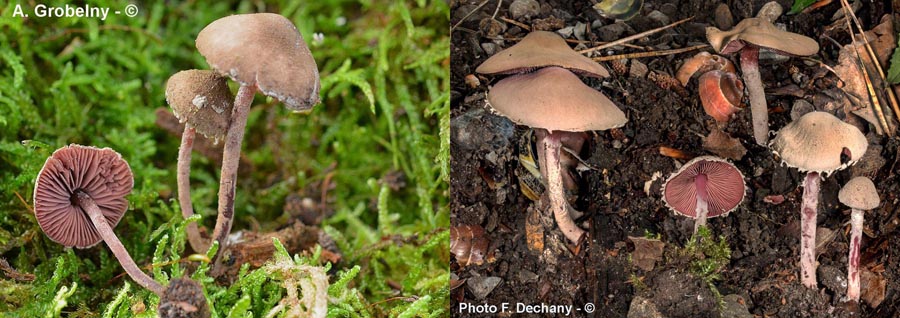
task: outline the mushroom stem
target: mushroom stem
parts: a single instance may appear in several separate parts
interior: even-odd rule
[[[741,51],[741,55],[740,59],[743,77],[748,90],[751,110],[753,133],[757,144],[765,146],[768,144],[768,109],[763,86],[758,66],[759,48],[753,45],[746,45]]]
[[[183,217],[186,219],[193,215],[190,185],[190,168],[193,144],[195,136],[195,130],[191,125],[186,123],[182,138],[181,144],[179,149],[177,167],[177,177],[178,197]],[[194,251],[200,253],[204,252],[209,249],[209,245],[200,235],[198,226],[196,222],[192,222],[187,225],[186,232],[189,243]]]
[[[119,240],[108,223],[105,217],[93,199],[86,193],[80,190],[76,190],[75,197],[75,202],[84,212],[88,214],[97,231],[130,277],[143,287],[162,297],[165,288],[141,270],[136,264]]]
[[[227,239],[233,222],[234,202],[236,187],[237,171],[240,159],[241,146],[250,107],[257,89],[256,84],[242,84],[236,94],[231,121],[225,139],[218,197],[218,214],[215,228],[212,235],[212,240],[219,242],[219,248],[212,261],[214,265],[227,246]]]
[[[848,261],[848,288],[847,295],[848,299],[859,302],[860,292],[859,269],[859,252],[865,211],[853,208],[851,216],[851,234]]]
[[[695,177],[695,182],[697,189],[696,219],[693,233],[695,237],[698,232],[700,227],[705,227],[707,223],[707,218],[709,210],[708,208],[708,204],[707,175],[701,173]]]
[[[802,200],[801,213],[801,249],[800,253],[801,281],[804,285],[810,288],[817,288],[816,271],[816,254],[815,250],[816,238],[816,229],[817,207],[820,183],[819,174],[816,172],[809,172],[805,178],[802,185],[804,189]]]
[[[550,208],[554,215],[556,222],[560,229],[569,241],[575,244],[578,244],[585,232],[577,226],[570,215],[570,211],[577,212],[568,203],[565,196],[560,160],[561,143],[560,134],[552,132],[541,140],[544,148],[544,158],[540,158],[542,173],[546,178]]]

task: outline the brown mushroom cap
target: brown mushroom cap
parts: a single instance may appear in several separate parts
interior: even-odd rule
[[[797,168],[803,172],[808,171],[812,172],[827,173],[845,168],[859,160],[863,155],[868,147],[868,143],[864,135],[855,127],[842,121],[829,113],[823,112],[810,112],[782,128],[771,142],[769,146],[775,154],[779,156],[786,165]]]
[[[536,31],[528,34],[518,43],[493,55],[476,68],[476,72],[484,74],[508,74],[524,72],[543,67],[556,66],[565,68],[586,76],[601,77],[608,77],[609,73],[603,66],[576,52],[569,47],[563,38],[553,32],[541,31]]]
[[[307,111],[319,102],[320,81],[316,63],[302,37],[293,23],[280,15],[268,13],[234,15],[218,19],[202,29],[196,40],[197,49],[206,59],[209,64],[221,74],[228,76],[244,85],[256,85],[262,93],[280,100],[290,109],[296,111]]]
[[[874,184],[868,177],[855,177],[845,184],[843,188],[839,192],[838,198],[840,202],[852,208],[862,210],[870,210],[876,208],[880,203],[880,199]]]
[[[798,34],[780,30],[767,20],[760,18],[746,18],[729,31],[723,31],[713,27],[707,27],[707,37],[712,47],[718,52],[725,54],[730,54],[740,50],[747,43],[760,47],[770,49],[786,55],[807,56],[816,54],[819,50],[819,45],[814,39]]]
[[[172,75],[167,82],[166,91],[166,99],[178,119],[182,122],[186,122],[196,129],[196,131],[210,138],[220,139],[224,137],[230,121],[234,99],[227,85],[226,78],[213,71],[203,70],[185,70]]]
[[[696,219],[698,189],[695,181],[698,175],[705,175],[708,194],[708,217],[710,218],[726,214],[735,209],[743,200],[745,196],[745,184],[743,175],[734,165],[723,159],[711,156],[702,156],[687,162],[667,179],[663,187],[663,200],[668,208],[679,214]]]
[[[67,247],[88,248],[103,240],[86,212],[72,202],[77,190],[87,193],[95,202],[111,227],[115,227],[128,208],[126,197],[133,189],[133,175],[127,162],[114,150],[107,148],[98,148],[73,144],[57,150],[48,158],[37,177],[34,192],[34,206],[35,216],[42,230],[50,239]]]
[[[603,94],[584,84],[578,77],[568,70],[557,67],[547,67],[531,73],[510,76],[500,81],[489,90],[488,99],[491,107],[502,115],[517,123],[534,128],[540,128],[552,131],[580,131],[605,130],[622,126],[628,121],[623,112]]]

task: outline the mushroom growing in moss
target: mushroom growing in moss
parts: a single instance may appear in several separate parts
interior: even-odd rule
[[[860,294],[859,265],[859,253],[861,244],[864,216],[865,211],[877,208],[880,203],[880,199],[874,184],[868,177],[857,177],[850,180],[840,191],[838,197],[839,201],[852,208],[851,217],[851,229],[850,244],[848,258],[848,281],[847,298],[855,302],[859,302]]]
[[[226,83],[226,79],[215,72],[204,70],[187,70],[176,73],[169,78],[166,87],[166,99],[176,117],[185,124],[178,156],[177,169],[178,198],[183,217],[188,218],[193,215],[193,208],[190,193],[190,164],[195,132],[217,141],[224,137],[230,121],[233,97]],[[194,251],[202,253],[208,249],[210,243],[201,237],[197,224],[193,222],[188,224],[186,229],[188,241]]]
[[[801,282],[809,288],[817,287],[815,254],[816,224],[820,178],[821,173],[827,174],[846,168],[859,160],[867,149],[868,143],[864,135],[855,127],[846,123],[826,112],[810,112],[782,128],[770,144],[770,148],[787,166],[796,168],[801,172],[808,172],[801,185],[804,189],[801,208],[801,250],[800,254]]]
[[[125,197],[131,192],[133,185],[133,175],[127,162],[114,150],[107,148],[98,148],[73,144],[56,150],[47,160],[37,177],[34,190],[34,210],[39,226],[50,239],[67,247],[87,248],[104,241],[130,277],[136,282],[161,298],[160,310],[168,298],[179,298],[181,293],[191,293],[202,297],[194,297],[192,301],[174,305],[183,308],[182,315],[160,317],[209,317],[208,305],[199,284],[194,282],[190,287],[172,289],[180,279],[173,280],[169,288],[165,288],[139,268],[120,241],[113,230],[127,210],[128,202]]]
[[[235,99],[231,122],[225,137],[218,201],[218,216],[212,239],[219,242],[220,247],[214,261],[221,255],[228,243],[226,239],[230,231],[233,220],[237,173],[242,142],[250,106],[257,91],[279,100],[289,109],[296,112],[309,112],[319,101],[320,82],[316,63],[298,30],[291,21],[280,15],[268,13],[230,15],[212,22],[199,33],[196,42],[197,49],[206,59],[210,66],[221,74],[241,83]]]
[[[749,96],[754,138],[759,145],[766,145],[768,141],[768,111],[764,89],[759,70],[758,61],[760,48],[765,48],[782,54],[796,56],[809,56],[817,53],[819,49],[818,43],[813,39],[797,34],[780,30],[767,20],[762,18],[748,18],[743,20],[731,30],[723,31],[713,27],[707,27],[707,37],[713,49],[723,54],[729,54],[740,52],[741,69]]]

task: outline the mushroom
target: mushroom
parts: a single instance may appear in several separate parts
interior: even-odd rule
[[[151,291],[163,299],[160,308],[167,303],[165,299],[175,297],[182,292],[190,292],[202,296],[191,301],[174,305],[182,308],[184,313],[206,314],[205,316],[193,315],[181,315],[177,317],[209,317],[208,306],[200,285],[195,282],[187,287],[181,287],[179,282],[187,279],[174,279],[167,289],[142,271],[136,264],[117,237],[112,228],[116,226],[128,208],[128,202],[125,197],[130,193],[133,187],[133,175],[127,162],[114,150],[107,148],[99,148],[73,144],[56,150],[48,159],[38,174],[34,190],[34,212],[38,223],[42,230],[50,239],[67,247],[87,248],[104,241],[130,277],[143,287]]]
[[[195,131],[217,142],[224,137],[229,124],[232,108],[232,101],[233,97],[226,83],[226,79],[213,71],[203,70],[187,70],[176,73],[169,78],[166,88],[166,99],[176,117],[185,124],[178,155],[177,172],[178,198],[182,213],[185,218],[189,218],[193,213],[190,186],[190,165]],[[209,242],[201,238],[197,223],[193,222],[187,225],[187,236],[192,249],[197,252],[206,251],[209,247]]]
[[[726,215],[740,205],[745,196],[745,184],[743,175],[735,166],[724,159],[711,156],[701,156],[686,163],[669,177],[663,186],[663,202],[675,213],[695,219],[694,236],[701,226],[705,226],[708,218]]]
[[[628,121],[623,112],[603,94],[586,85],[573,73],[560,67],[546,67],[531,73],[510,76],[500,81],[492,87],[488,95],[488,101],[493,110],[517,123],[537,129],[547,130],[547,136],[541,139],[541,147],[545,155],[539,159],[541,172],[547,186],[550,208],[561,231],[573,243],[579,243],[584,233],[573,221],[570,214],[579,213],[570,206],[565,198],[560,161],[563,131],[570,132],[578,132],[610,129],[622,126]]]
[[[218,202],[218,216],[212,239],[219,242],[220,247],[214,261],[221,255],[227,245],[226,238],[230,231],[233,220],[236,180],[242,142],[249,110],[257,90],[266,95],[278,99],[289,109],[296,112],[309,112],[319,101],[320,82],[316,63],[298,30],[291,21],[277,14],[260,13],[235,15],[218,19],[201,30],[196,40],[197,49],[206,59],[212,68],[240,83],[235,99],[231,122],[225,138]]]
[[[807,174],[801,185],[804,189],[801,208],[801,250],[800,254],[801,282],[806,286],[814,289],[817,285],[816,276],[815,250],[816,234],[816,219],[820,180],[820,174],[826,174],[843,169],[857,162],[865,152],[868,146],[865,136],[855,127],[840,120],[829,113],[815,111],[806,114],[782,128],[771,142],[769,146],[776,155],[781,157],[781,161],[785,164]]]
[[[850,180],[840,191],[838,197],[839,201],[852,208],[851,217],[851,230],[850,245],[848,259],[848,283],[847,298],[858,303],[860,296],[859,263],[859,253],[863,227],[864,214],[865,210],[870,210],[879,206],[880,202],[880,198],[872,181],[866,177],[857,177]]]
[[[699,94],[702,105],[706,113],[712,117],[719,123],[727,123],[735,113],[741,110],[741,102],[743,95],[744,84],[733,72],[726,72],[719,70],[713,70],[702,75],[699,79],[700,84],[699,89]]]
[[[566,44],[565,40],[555,33],[544,31],[536,31],[528,34],[518,43],[493,55],[476,68],[476,72],[490,75],[522,73],[549,66],[556,66],[568,69],[580,75],[600,78],[609,76],[608,71],[599,64],[573,50]]]
[[[696,73],[704,74],[714,70],[718,70],[732,73],[736,72],[734,65],[731,61],[719,55],[711,54],[707,52],[700,52],[691,58],[685,61],[676,73],[676,78],[681,82],[683,86],[687,86],[690,79]]]
[[[768,110],[763,86],[759,71],[758,64],[759,48],[766,48],[785,55],[800,56],[809,56],[817,53],[819,49],[818,43],[813,39],[797,34],[780,30],[770,22],[762,18],[748,18],[743,20],[730,31],[722,31],[714,27],[708,27],[706,31],[707,37],[712,47],[722,54],[729,54],[740,52],[741,69],[743,73],[743,77],[748,90],[751,107],[752,123],[755,141],[760,145],[766,145],[768,141]]]

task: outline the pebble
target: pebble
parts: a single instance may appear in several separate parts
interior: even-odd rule
[[[765,4],[758,12],[756,16],[757,18],[761,18],[773,23],[782,15],[783,11],[783,7],[778,3],[774,1],[772,1]]]
[[[841,269],[828,265],[820,265],[817,269],[817,276],[820,283],[836,294],[841,295],[845,294],[848,284],[846,278],[846,274],[843,269]]]
[[[493,54],[497,52],[498,45],[492,42],[486,42],[481,44],[481,47],[488,56],[490,56],[495,55]]]
[[[467,279],[466,286],[476,299],[480,300],[485,298],[489,294],[502,282],[502,279],[498,277],[491,277],[476,276]]]
[[[647,299],[643,297],[639,296],[635,296],[631,302],[627,318],[662,318],[664,317],[658,310],[655,305]]]
[[[806,114],[815,110],[815,107],[809,102],[803,99],[798,99],[794,101],[794,102],[791,108],[790,115],[792,121],[796,121],[802,116]]]
[[[528,283],[535,282],[538,280],[539,276],[536,274],[530,271],[522,269],[518,271],[518,278],[521,283]]]
[[[714,20],[717,27],[722,30],[730,30],[734,25],[732,12],[727,4],[720,4],[716,9],[714,13]]]
[[[671,19],[665,14],[657,10],[652,10],[647,16],[648,20],[649,19],[660,26],[664,26],[669,24],[671,23]]]
[[[598,37],[603,41],[608,42],[614,41],[622,37],[623,34],[627,31],[626,27],[628,27],[623,23],[613,23],[615,24],[606,25],[602,27],[598,28],[597,33]]]
[[[570,26],[557,30],[557,33],[564,38],[567,38],[573,35],[574,31],[574,27],[573,26]]]
[[[750,314],[745,301],[740,295],[730,294],[723,297],[723,307],[719,315],[723,318],[753,318],[754,316]]]
[[[537,16],[540,10],[540,4],[535,0],[515,0],[510,4],[509,8],[509,12],[513,19],[529,18]]]
[[[485,18],[480,21],[479,25],[481,30],[487,38],[496,38],[507,29],[507,25],[504,23],[491,18]]]
[[[649,71],[647,66],[636,59],[632,59],[631,66],[629,71],[629,75],[632,77],[638,78],[642,78],[646,76],[648,72]]]
[[[583,23],[579,22],[575,25],[573,32],[574,36],[579,40],[583,41],[587,38],[585,38],[586,29],[587,25]]]

